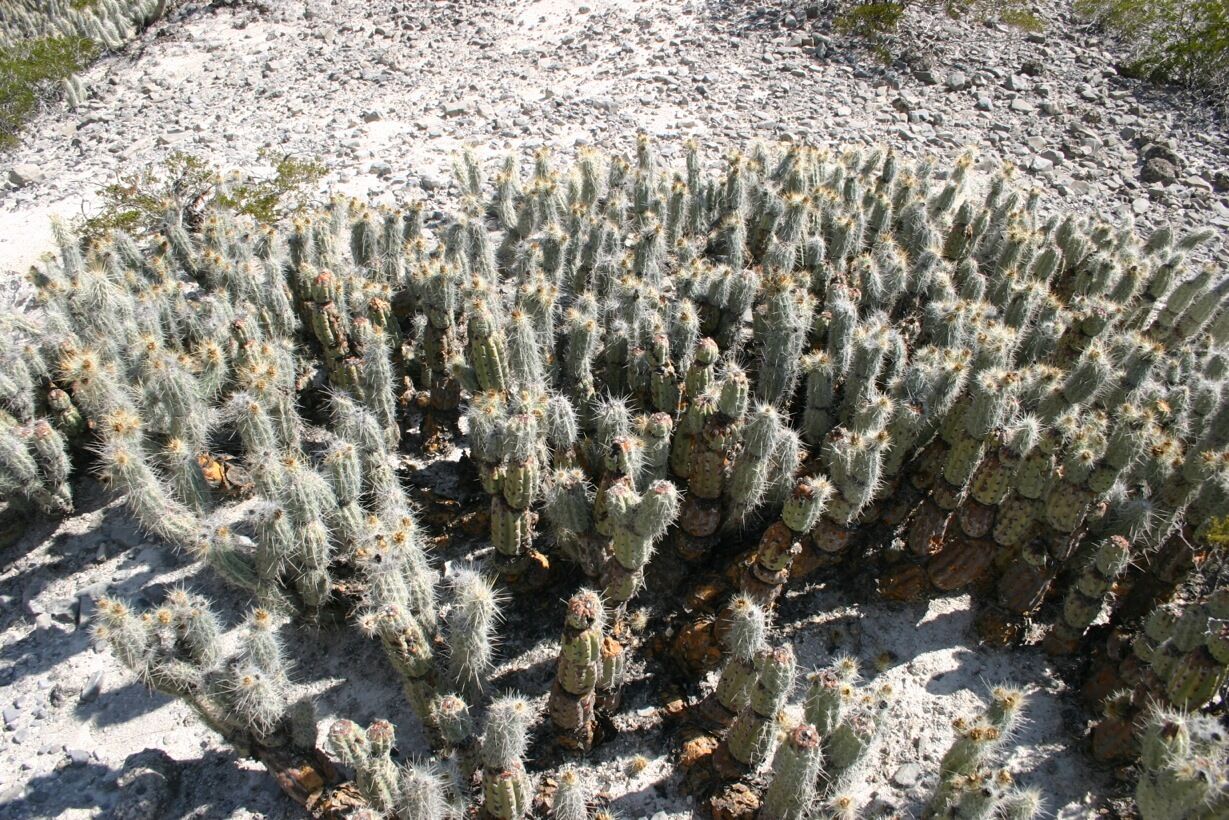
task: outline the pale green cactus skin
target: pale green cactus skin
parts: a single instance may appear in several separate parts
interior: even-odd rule
[[[1209,818],[1219,816],[1229,809],[1229,780],[1226,775],[1229,758],[1229,746],[1223,729],[1211,718],[1157,709],[1148,715],[1141,739],[1143,771],[1135,791],[1136,802],[1142,818],[1149,820],[1164,818]]]
[[[166,0],[138,0],[82,6],[66,2],[41,3],[30,0],[19,0],[6,9],[6,16],[0,28],[0,48],[9,49],[24,41],[38,38],[74,36],[92,40],[108,51],[117,51],[147,27],[164,15],[168,7]]]
[[[1131,557],[1129,542],[1120,536],[1114,536],[1101,542],[1090,556],[1064,598],[1061,619],[1054,625],[1051,636],[1047,636],[1047,649],[1053,652],[1064,652],[1066,648],[1077,643],[1102,610],[1116,578],[1124,572]]]
[[[379,720],[374,722],[363,732],[350,721],[342,720],[333,724],[329,731],[329,743],[335,753],[356,772],[356,787],[372,807],[379,811],[391,812],[400,800],[400,788],[397,768],[390,756],[394,740],[394,727],[386,721]]]
[[[602,674],[602,651],[605,623],[605,609],[600,596],[592,590],[581,590],[569,600],[554,683],[548,705],[548,712],[563,743],[574,748],[588,749],[592,742],[594,727],[595,690]]]
[[[792,650],[788,645],[763,651],[757,656],[758,675],[748,694],[747,703],[731,726],[725,741],[731,757],[744,767],[754,769],[764,762],[771,749],[777,712],[784,704],[794,681],[796,664]]]
[[[203,723],[244,754],[258,748],[290,748],[306,737],[309,748],[315,741],[314,716],[290,701],[285,654],[275,630],[274,615],[260,608],[250,612],[239,637],[238,652],[226,657],[221,642],[223,627],[205,598],[182,589],[173,590],[160,607],[138,616],[124,602],[108,599],[100,601],[95,635],[106,641],[124,664],[140,674],[149,688],[184,701]]]
[[[778,749],[772,764],[772,779],[765,793],[760,816],[774,820],[794,820],[803,816],[811,801],[819,773],[823,763],[819,736],[814,727],[804,723],[790,731],[785,741]]]
[[[737,715],[749,702],[751,688],[757,680],[756,658],[766,647],[766,637],[768,629],[767,617],[764,609],[749,596],[737,596],[730,604],[727,614],[729,624],[725,640],[729,654],[719,677],[715,697],[730,715]]]
[[[958,719],[954,722],[956,737],[940,763],[939,780],[924,812],[925,817],[945,817],[952,811],[960,811],[968,800],[978,812],[993,811],[1005,794],[998,789],[991,789],[993,800],[984,805],[972,793],[980,790],[982,783],[995,783],[995,778],[987,767],[992,761],[994,753],[1001,747],[1021,718],[1026,699],[1021,690],[1002,686],[991,689],[991,701],[982,713],[972,720]]]
[[[523,762],[529,743],[529,731],[536,716],[530,704],[522,698],[509,695],[493,701],[489,710],[481,748],[483,805],[486,812],[500,820],[513,820],[524,816],[528,813],[532,796],[530,779]]]

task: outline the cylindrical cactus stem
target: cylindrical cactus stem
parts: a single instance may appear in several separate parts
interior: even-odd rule
[[[759,356],[756,394],[758,399],[780,408],[787,408],[791,403],[797,384],[803,347],[815,307],[815,298],[804,288],[799,287],[792,276],[783,275],[769,277],[761,294],[761,300],[753,312],[753,332],[759,344]]]
[[[665,413],[672,417],[678,414],[681,406],[683,385],[679,375],[676,371],[672,360],[668,335],[663,332],[655,334],[649,342],[647,352],[649,371],[649,399],[654,410]]]
[[[537,514],[530,510],[513,508],[500,496],[493,496],[491,502],[491,540],[500,556],[508,560],[516,559],[525,555],[532,548],[534,522]]]
[[[75,442],[85,430],[86,421],[67,392],[59,388],[52,388],[47,393],[47,402],[51,417],[57,429],[69,440]]]
[[[834,663],[812,674],[804,702],[804,713],[806,721],[816,727],[822,740],[828,738],[842,722],[856,695],[855,685],[858,679],[858,665],[852,657],[841,656]]]
[[[204,475],[198,456],[183,440],[176,438],[169,438],[164,447],[162,454],[174,494],[196,513],[203,514],[211,508],[212,493]]]
[[[467,327],[468,341],[468,366],[459,377],[465,387],[473,391],[505,393],[510,387],[510,374],[507,345],[503,331],[485,304],[480,303],[469,314]]]
[[[423,338],[423,361],[425,369],[422,380],[427,388],[427,413],[424,422],[424,437],[429,444],[434,444],[440,436],[447,435],[455,424],[457,407],[461,396],[460,386],[452,374],[450,364],[462,354],[464,331],[458,324],[460,314],[459,271],[445,263],[423,268],[416,276],[414,287],[418,289],[427,317]]]
[[[355,770],[355,784],[360,794],[376,810],[387,813],[394,811],[400,794],[400,788],[397,768],[391,758],[395,730],[391,723],[381,720],[373,722],[364,733],[354,722],[339,719],[330,728],[328,736],[330,747],[343,763]]]
[[[496,483],[500,494],[492,498],[491,524],[492,540],[502,558],[509,560],[523,557],[531,548],[536,514],[530,509],[539,496],[542,479],[538,453],[541,448],[539,426],[534,416],[526,412],[509,415],[498,434],[500,457]]]
[[[847,773],[855,770],[868,754],[876,737],[878,727],[874,714],[862,709],[857,709],[847,713],[823,744],[826,758],[825,777],[832,783],[840,782]]]
[[[704,337],[696,344],[684,382],[684,398],[688,404],[695,398],[706,392],[715,380],[715,369],[720,353],[716,342],[709,338]]]
[[[532,797],[531,783],[523,764],[529,741],[529,732],[535,716],[532,705],[522,697],[511,695],[494,700],[489,709],[480,754],[483,770],[484,811],[497,820],[515,820],[528,814]]]
[[[719,676],[714,698],[726,713],[717,720],[721,723],[730,723],[748,703],[751,688],[757,678],[756,659],[766,647],[767,617],[763,608],[750,596],[740,595],[733,599],[726,612],[727,626],[723,641],[728,651],[728,656]]]
[[[653,483],[641,496],[625,484],[613,485],[607,497],[613,525],[613,535],[611,544],[612,562],[608,562],[603,578],[604,591],[608,600],[621,604],[626,603],[643,583],[644,571],[653,552],[654,546],[677,517],[680,505],[678,489],[667,480],[660,480]]]
[[[1046,651],[1052,654],[1069,654],[1075,651],[1088,628],[1101,612],[1107,598],[1111,593],[1114,581],[1128,566],[1130,559],[1130,543],[1122,536],[1112,536],[1099,544],[1088,560],[1065,597],[1060,618],[1047,635],[1043,645]]]
[[[191,543],[192,553],[220,575],[228,583],[255,592],[260,590],[261,580],[255,565],[254,545],[248,538],[234,533],[229,527],[220,526],[211,530],[199,532]]]
[[[673,420],[668,414],[659,412],[647,417],[641,417],[641,422],[637,424],[637,434],[643,442],[643,456],[636,480],[637,486],[645,487],[653,482],[667,479],[669,475],[669,462],[674,424]]]
[[[765,530],[753,555],[743,570],[741,585],[743,593],[753,596],[762,606],[771,607],[789,578],[794,558],[804,550],[801,541],[817,522],[834,490],[831,484],[823,476],[806,476],[796,480],[784,504],[780,519]]]
[[[621,703],[623,685],[626,675],[627,652],[623,646],[610,635],[605,635],[602,641],[599,672],[596,690],[596,708],[606,713],[612,713],[618,710]]]
[[[589,808],[592,789],[581,771],[569,764],[560,772],[551,810],[552,820],[589,820],[591,814]]]
[[[1016,787],[1007,790],[1001,797],[997,805],[998,816],[1005,820],[1033,820],[1041,814],[1043,806],[1042,796],[1039,790]]]
[[[450,803],[447,795],[445,778],[438,766],[433,763],[423,763],[411,761],[400,773],[399,793],[394,811],[398,820],[440,820],[455,816],[456,807]]]
[[[555,727],[557,741],[567,748],[585,751],[592,747],[595,724],[594,714],[595,690],[601,670],[601,653],[605,616],[603,604],[597,593],[590,590],[582,590],[569,599],[557,669],[548,704],[548,711]]]
[[[742,526],[756,509],[767,500],[771,487],[791,479],[800,459],[799,452],[801,448],[796,435],[788,427],[788,422],[773,405],[759,405],[747,413],[745,422],[740,429],[732,468],[724,489],[722,501],[726,509],[723,525],[727,531]]]
[[[414,712],[429,730],[434,727],[431,706],[437,696],[433,652],[431,643],[416,620],[403,605],[388,604],[363,617],[362,625],[369,634],[379,636],[386,655],[402,679],[403,688]]]
[[[957,736],[940,763],[939,780],[923,815],[929,818],[942,817],[960,803],[963,781],[975,774],[989,762],[991,754],[999,747],[1020,719],[1025,697],[1022,691],[1013,687],[999,686],[991,689],[991,702],[981,715],[971,721],[959,718],[953,723]]]
[[[565,556],[579,565],[587,576],[596,578],[603,565],[603,538],[596,533],[593,527],[594,491],[583,470],[576,468],[567,468],[554,471],[547,485],[544,513],[553,530],[556,543]]]
[[[961,778],[953,800],[954,806],[951,811],[953,816],[970,820],[988,820],[1001,816],[999,809],[1001,803],[1014,782],[1009,771],[1005,769],[994,771],[982,769]]]
[[[359,368],[354,391],[361,397],[363,403],[377,418],[390,445],[394,447],[400,438],[400,426],[397,414],[397,390],[393,365],[390,353],[390,337],[384,330],[364,318],[355,323],[358,330],[359,346],[363,355],[356,361]]]
[[[472,567],[462,567],[454,570],[450,580],[453,602],[446,625],[449,660],[448,672],[451,681],[472,697],[481,692],[484,681],[493,665],[495,626],[500,617],[500,598],[492,581]]]
[[[137,519],[143,526],[174,544],[184,547],[194,543],[199,533],[200,523],[196,516],[168,493],[150,467],[140,449],[119,441],[105,443],[99,459],[107,470],[107,475],[113,485],[127,494],[127,504]]]
[[[839,376],[829,354],[822,350],[805,354],[801,359],[801,368],[805,378],[805,402],[802,421],[803,437],[809,445],[816,447],[821,446],[827,435],[837,423],[837,393]]]
[[[360,790],[374,806],[384,811],[392,811],[395,807],[399,791],[397,769],[390,756],[395,740],[395,729],[392,724],[384,720],[377,720],[367,727],[366,734],[369,753],[364,766],[356,772],[358,779],[357,784]]]
[[[1156,708],[1149,714],[1141,740],[1143,770],[1134,795],[1143,820],[1159,820],[1163,818],[1218,817],[1229,811],[1229,794],[1226,790],[1226,763],[1229,752],[1222,727],[1214,719]]]
[[[286,676],[286,662],[285,653],[276,631],[276,624],[272,613],[262,608],[251,610],[246,620],[243,634],[242,655],[245,660],[275,681],[284,681]]]
[[[794,681],[796,666],[794,655],[790,646],[784,645],[774,649],[762,651],[758,659],[759,675],[750,692],[748,702],[733,723],[722,745],[736,768],[745,772],[754,770],[766,760],[774,739],[777,714],[784,704]]]
[[[457,695],[446,695],[436,699],[432,704],[432,722],[438,731],[443,752],[454,755],[460,774],[460,788],[466,795],[474,786],[474,778],[480,767],[478,738],[475,733],[475,727],[468,705]]]
[[[749,383],[746,375],[740,368],[730,367],[711,408],[716,411],[704,415],[703,427],[693,443],[687,474],[688,492],[682,519],[682,530],[686,536],[679,543],[682,556],[689,561],[701,561],[711,549],[713,539],[721,523],[729,517],[723,500],[734,464],[734,457],[740,444],[742,426],[748,403]],[[709,403],[701,396],[694,404],[702,412],[708,409]]]
[[[777,751],[772,764],[772,779],[764,797],[759,816],[763,820],[796,820],[804,816],[814,796],[817,778],[823,762],[819,735],[815,728],[808,724],[802,724],[791,730]]]
[[[72,467],[68,452],[66,437],[45,419],[37,419],[30,429],[30,448],[34,456],[48,492],[59,506],[66,511],[71,511],[72,506],[71,493],[68,482]]]
[[[675,478],[685,481],[689,478],[693,455],[698,449],[698,442],[704,427],[706,418],[716,412],[716,395],[711,390],[689,399],[687,410],[683,414],[671,443],[669,460],[670,472]]]

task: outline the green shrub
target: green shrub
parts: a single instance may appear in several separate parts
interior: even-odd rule
[[[1224,81],[1229,78],[1229,3],[1221,0],[1076,0],[1077,12],[1098,22],[1119,36],[1129,50],[1125,65],[1130,75],[1162,81],[1171,81],[1223,88]]]
[[[17,131],[59,87],[62,81],[79,71],[97,57],[100,50],[96,43],[88,39],[75,36],[40,38],[0,49],[0,149],[15,145]]]
[[[905,3],[891,2],[868,2],[855,5],[838,14],[835,23],[838,31],[873,40],[894,32],[907,7]]]
[[[210,207],[220,207],[253,217],[262,222],[273,222],[284,216],[300,212],[307,204],[308,190],[328,172],[320,163],[285,155],[277,159],[269,151],[261,151],[261,160],[273,164],[273,175],[266,177],[238,174],[225,177],[199,157],[182,152],[173,153],[160,167],[153,167],[129,174],[102,189],[103,206],[96,215],[85,219],[80,226],[82,234],[91,241],[113,230],[138,231],[152,230],[161,223],[169,209],[182,210],[190,221]]]
[[[971,17],[975,19],[996,21],[1024,31],[1039,31],[1045,29],[1045,23],[1019,0],[924,0],[920,3],[915,0],[872,0],[853,4],[839,12],[834,21],[838,31],[866,39],[876,44],[880,53],[886,55],[884,44],[896,31],[907,9],[914,4],[941,9],[952,18]]]

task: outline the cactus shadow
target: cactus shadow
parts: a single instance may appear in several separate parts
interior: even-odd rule
[[[241,792],[248,796],[246,802],[257,816],[284,816],[284,798],[264,771],[236,766],[234,754],[223,750],[208,751],[196,759],[177,761],[159,751],[149,749],[131,754],[117,767],[92,760],[81,764],[64,763],[53,770],[30,779],[19,795],[0,804],[0,819],[54,818],[84,810],[101,817],[225,817],[234,793]],[[129,775],[122,789],[119,781]]]
[[[479,485],[476,469],[465,451],[457,461],[443,458],[423,464],[407,472],[402,481],[411,488],[419,490],[428,490],[436,496],[458,502],[463,505],[488,498]]]
[[[674,778],[664,775],[647,783],[640,789],[622,794],[610,803],[610,807],[618,817],[649,817],[664,803],[669,799],[668,792],[669,782]]]
[[[71,530],[77,519],[96,515],[113,501],[95,482],[84,482],[78,487],[76,512],[66,518],[58,519],[35,513],[20,524],[25,528],[21,536],[0,551],[0,568],[12,567],[28,557],[46,543],[46,554],[55,560],[47,563],[34,563],[0,582],[0,593],[10,594],[26,603],[44,590],[51,581],[77,572],[92,556],[86,553],[85,547],[94,535],[95,527],[91,526],[88,533],[79,534]],[[10,607],[0,614],[0,630],[9,628],[22,614],[22,607]],[[112,522],[116,513],[112,508],[102,513],[101,521],[104,525]]]
[[[10,800],[0,805],[0,818],[16,820],[20,818],[47,818],[61,816],[68,810],[99,808],[100,796],[96,791],[96,784],[119,778],[120,773],[108,766],[94,761],[83,765],[64,765],[50,772],[31,779],[19,798]]]
[[[117,689],[102,692],[96,699],[87,703],[78,702],[74,709],[75,716],[83,722],[88,721],[97,726],[108,726],[126,723],[172,702],[170,697],[154,692],[138,681],[134,681]]]
[[[962,673],[962,667],[977,654],[972,651],[959,651],[954,654],[960,666],[955,669],[939,671],[931,676],[926,682],[925,689],[929,694],[936,696],[946,696],[954,694],[968,688],[968,676]]]
[[[23,679],[41,674],[58,665],[72,655],[88,650],[91,639],[84,629],[68,633],[54,626],[46,628],[37,628],[24,637],[5,646],[5,655],[13,672],[13,681],[8,685],[15,686]]]

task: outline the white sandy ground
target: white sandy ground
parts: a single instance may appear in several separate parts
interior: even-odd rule
[[[96,95],[82,112],[50,111],[32,124],[25,145],[2,163],[34,163],[46,176],[41,184],[0,190],[0,280],[11,290],[29,264],[51,248],[50,215],[71,219],[98,207],[97,189],[122,174],[156,164],[176,149],[196,152],[225,168],[257,169],[262,146],[323,160],[332,171],[320,188],[391,202],[422,196],[436,206],[449,202],[449,153],[470,143],[487,159],[541,145],[599,144],[626,149],[637,127],[657,137],[665,160],[678,160],[682,138],[696,135],[713,157],[752,140],[804,136],[833,143],[890,141],[906,154],[953,156],[970,144],[991,160],[1011,160],[1046,191],[1046,205],[1109,214],[1125,208],[1145,224],[1229,226],[1229,201],[1210,186],[1216,170],[1229,168],[1226,132],[1205,107],[1191,97],[1117,80],[1105,45],[1073,29],[1065,6],[1047,2],[1035,7],[1051,25],[1043,38],[924,13],[908,18],[916,50],[938,67],[939,84],[921,83],[905,65],[882,68],[833,37],[824,56],[799,39],[818,32],[783,16],[808,4],[665,0],[537,0],[267,2],[215,9],[195,0],[146,33],[126,54],[106,59],[87,73]],[[106,591],[148,605],[173,583],[185,582],[214,596],[232,624],[246,606],[201,570],[139,533],[121,507],[88,481],[78,491],[79,513],[59,523],[37,522],[0,560],[0,817],[293,817],[297,813],[255,764],[235,760],[177,703],[149,694],[88,637],[91,603]],[[855,653],[869,669],[884,651],[894,659],[882,676],[899,694],[893,722],[872,766],[865,794],[868,816],[913,816],[924,799],[956,718],[973,710],[989,684],[1008,680],[1031,688],[1029,719],[1005,761],[1023,783],[1043,789],[1051,817],[1092,817],[1120,787],[1082,752],[1087,717],[1039,652],[979,649],[968,633],[973,614],[968,596],[947,597],[923,606],[892,606],[819,588],[796,592],[790,609],[814,614],[781,624],[806,668],[823,664],[835,650]],[[398,724],[402,754],[422,753],[422,740],[378,648],[349,631],[286,627],[283,631],[297,662],[296,680],[319,695],[321,725],[340,715],[363,722],[385,716]],[[623,817],[691,817],[691,803],[681,793],[651,682],[631,684],[616,740],[596,750],[586,765]],[[563,603],[553,600],[544,612],[511,612],[504,633],[523,637],[506,645],[494,688],[516,688],[541,699],[548,689]],[[177,762],[178,784],[152,814],[132,813],[134,787],[120,794],[129,754],[160,748]],[[1135,136],[1148,131],[1166,136],[1184,160],[1180,179],[1168,186],[1141,183]],[[1044,73],[1014,90],[1004,88],[1028,59],[1044,65]],[[972,87],[950,91],[943,82],[949,69],[967,73]],[[629,775],[636,754],[648,757],[647,768]],[[541,738],[532,754],[546,758]]]

